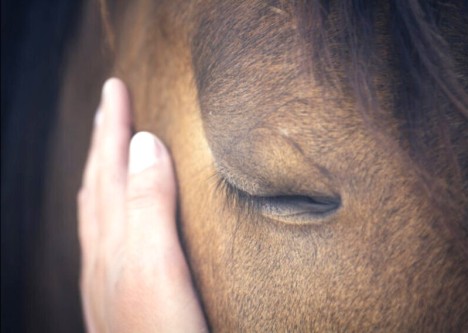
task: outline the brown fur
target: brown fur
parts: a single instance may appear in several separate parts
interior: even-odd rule
[[[113,27],[114,73],[130,85],[136,112],[135,122],[137,130],[149,130],[161,136],[171,149],[178,177],[181,233],[209,323],[213,331],[229,332],[233,331],[398,332],[460,332],[468,330],[468,272],[466,258],[448,224],[462,233],[462,223],[467,205],[463,185],[452,193],[447,186],[438,186],[437,201],[427,184],[427,173],[438,184],[451,184],[449,162],[438,153],[444,146],[434,148],[429,155],[439,158],[428,171],[413,157],[410,142],[401,138],[402,120],[395,111],[401,73],[396,72],[383,7],[376,33],[376,56],[379,60],[373,69],[376,99],[375,110],[362,113],[361,104],[344,80],[346,71],[338,66],[333,74],[338,80],[334,90],[307,68],[309,50],[300,32],[300,21],[292,8],[282,3],[272,4],[247,1],[233,4],[200,1],[193,4],[175,1],[157,3],[142,1],[120,1],[111,5],[107,24]],[[227,205],[228,195],[216,184],[221,177],[249,195],[339,195],[342,204],[337,212],[304,225],[290,225],[235,204]],[[97,88],[107,73],[103,64],[97,76],[76,71],[85,59],[99,55],[99,47],[84,49],[91,37],[85,33],[91,29],[85,22],[83,34],[75,49],[85,52],[72,58],[65,88],[63,123],[60,128],[58,155],[61,161],[71,141],[68,131],[70,119],[83,119],[82,111],[94,109],[82,102],[71,109],[66,108],[84,98],[96,106]],[[462,183],[466,181],[466,119],[453,112],[447,114],[451,136],[459,140],[453,145]],[[83,163],[84,147],[80,143],[80,155],[71,155],[76,163],[72,177],[76,178]],[[70,87],[85,86],[93,89],[74,96]],[[67,178],[53,173],[58,186]],[[456,58],[461,56],[456,51],[466,46],[453,45]],[[458,73],[467,78],[466,66]],[[331,57],[330,61],[339,63],[339,58]],[[68,188],[58,187],[60,193]]]

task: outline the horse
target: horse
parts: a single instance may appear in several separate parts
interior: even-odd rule
[[[460,332],[468,330],[467,198],[468,182],[468,69],[467,8],[462,2],[434,1],[260,1],[105,1],[84,4],[80,25],[68,49],[57,122],[48,163],[43,220],[37,248],[35,273],[31,275],[31,288],[36,290],[36,310],[30,317],[30,330],[68,331],[82,330],[78,294],[79,258],[76,232],[75,203],[101,83],[112,74],[129,84],[135,111],[134,128],[154,132],[170,147],[178,180],[178,219],[180,235],[210,329],[217,332],[303,331],[308,332]]]

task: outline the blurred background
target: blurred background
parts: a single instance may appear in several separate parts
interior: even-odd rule
[[[55,120],[58,90],[63,69],[63,60],[67,42],[73,38],[80,15],[82,2],[77,0],[1,0],[1,332],[20,332],[31,331],[31,325],[27,324],[40,301],[34,300],[35,294],[28,289],[28,277],[31,273],[32,257],[38,238],[38,227],[41,222],[41,193],[44,187],[44,171],[47,167],[46,162],[48,142]],[[45,326],[35,326],[34,331],[45,331]]]

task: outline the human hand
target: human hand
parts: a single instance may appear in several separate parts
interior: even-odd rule
[[[110,79],[105,83],[98,113],[96,117],[92,140],[81,189],[78,196],[79,235],[82,252],[81,283],[81,295],[87,328],[90,333],[101,332],[207,332],[205,320],[192,285],[190,273],[178,239],[175,216],[176,204],[175,197],[176,189],[174,175],[170,157],[164,145],[150,133],[140,132],[133,137],[130,144],[131,132],[130,99],[125,85],[119,79]]]

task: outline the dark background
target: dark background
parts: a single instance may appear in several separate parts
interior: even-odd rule
[[[29,317],[28,312],[36,310],[28,306],[31,296],[25,292],[28,270],[34,248],[35,238],[41,222],[41,195],[44,185],[43,178],[46,162],[48,140],[54,125],[57,98],[63,66],[63,57],[67,43],[75,30],[79,17],[82,1],[59,0],[1,0],[1,7],[1,332],[22,332],[26,330],[25,320]]]

